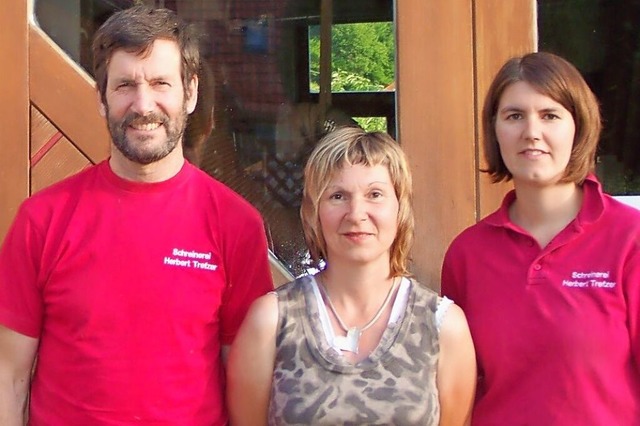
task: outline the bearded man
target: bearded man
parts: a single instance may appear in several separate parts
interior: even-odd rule
[[[182,140],[188,115],[196,108],[199,64],[198,41],[191,27],[183,22],[170,10],[138,6],[113,14],[97,32],[93,43],[94,69],[101,113],[105,117],[112,139],[110,158],[38,193],[23,203],[0,251],[0,425],[39,425],[224,425],[227,421],[223,392],[225,354],[251,302],[272,288],[263,221],[256,209],[231,190],[183,159]]]

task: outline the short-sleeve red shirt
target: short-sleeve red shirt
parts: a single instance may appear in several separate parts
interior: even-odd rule
[[[226,423],[223,392],[223,368],[220,361],[221,344],[230,344],[252,300],[272,289],[263,221],[257,211],[233,191],[186,162],[179,174],[164,182],[147,184],[128,182],[115,176],[106,161],[38,193],[23,204],[0,252],[0,323],[16,331],[39,339],[38,360],[31,391],[30,422],[34,425],[146,424],[161,425],[210,425]]]

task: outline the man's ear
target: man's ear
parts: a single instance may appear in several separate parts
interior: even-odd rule
[[[103,102],[102,99],[99,89],[96,86],[96,92],[98,104],[98,110],[101,116],[106,118],[106,107]]]
[[[194,111],[197,103],[198,92],[199,80],[196,74],[189,83],[186,93],[187,93],[186,106],[187,113],[190,114]]]

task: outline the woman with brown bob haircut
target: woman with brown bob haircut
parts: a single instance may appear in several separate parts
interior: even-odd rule
[[[446,253],[442,273],[442,293],[454,299],[466,313],[476,349],[479,376],[473,416],[474,424],[597,425],[637,425],[640,413],[640,213],[605,194],[593,173],[601,125],[597,100],[576,68],[564,59],[549,53],[533,53],[507,61],[491,84],[483,109],[484,149],[488,172],[494,182],[511,180],[515,188],[506,195],[500,208],[456,237]]]
[[[571,156],[563,177],[560,181],[582,184],[587,175],[594,172],[596,152],[601,130],[601,119],[598,101],[576,68],[564,59],[552,54],[541,52],[509,60],[495,77],[486,97],[482,114],[483,136],[483,145],[487,166],[485,171],[489,173],[494,183],[512,179],[511,173],[506,166],[502,158],[495,130],[496,116],[499,102],[505,89],[517,81],[526,82],[539,93],[553,99],[571,113],[576,128]]]
[[[406,157],[397,143],[386,133],[368,133],[353,126],[332,131],[318,143],[307,162],[301,214],[306,240],[318,274],[302,277],[255,301],[231,349],[228,367],[228,401],[231,420],[233,425],[344,424],[463,425],[469,421],[476,376],[474,349],[464,315],[458,307],[410,278],[408,266],[414,223],[412,207],[412,183]]]

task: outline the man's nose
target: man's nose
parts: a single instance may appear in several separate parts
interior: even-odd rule
[[[149,87],[144,85],[137,85],[136,88],[134,98],[131,107],[132,111],[142,116],[146,115],[154,110],[154,101],[153,94]]]

